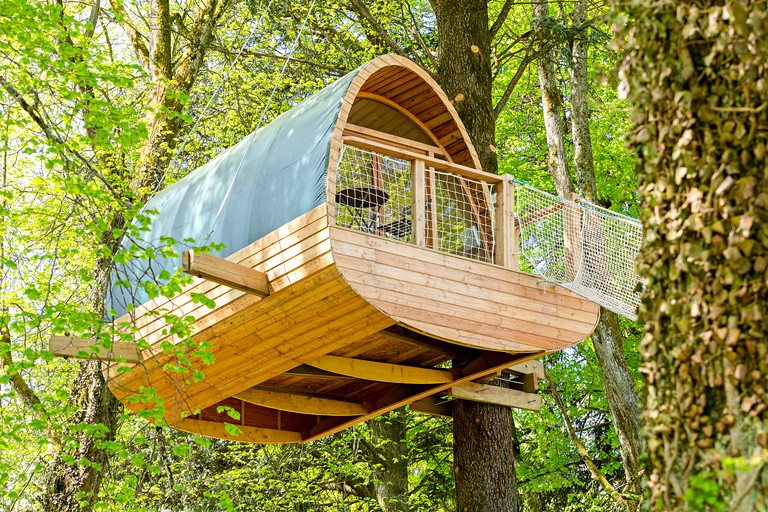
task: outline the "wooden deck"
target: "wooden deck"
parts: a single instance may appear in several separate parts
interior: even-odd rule
[[[134,412],[155,406],[129,400],[143,387],[153,387],[166,410],[165,419],[176,428],[213,437],[263,443],[299,442],[319,438],[387,411],[431,396],[471,394],[470,383],[520,362],[580,341],[590,333],[597,319],[597,307],[571,293],[515,271],[330,225],[323,205],[231,256],[228,260],[267,274],[271,293],[264,298],[200,279],[173,300],[157,300],[138,308],[130,320],[152,347],[141,353],[141,361],[118,373],[116,363],[110,368],[109,385],[113,392]],[[180,342],[165,335],[166,322],[150,310],[195,317],[193,340],[210,343],[215,362],[206,366],[193,357],[192,361],[206,376],[200,383],[166,369],[176,361],[162,349],[162,342]],[[216,302],[216,310],[191,302],[190,293],[204,293]],[[236,437],[226,430],[224,423],[236,424],[242,433]],[[224,406],[239,413],[237,421],[221,410]],[[451,360],[453,368],[443,368]]]
[[[533,358],[578,343],[591,333],[598,319],[599,307],[569,291],[516,270],[518,254],[512,185],[508,178],[485,173],[454,107],[427,73],[402,57],[384,56],[366,65],[353,79],[345,96],[329,144],[325,189],[327,201],[225,259],[188,253],[182,267],[200,278],[175,298],[153,300],[119,319],[135,341],[144,340],[150,347],[137,354],[131,342],[102,358],[119,355],[133,362],[111,365],[107,371],[111,390],[132,411],[146,411],[162,404],[166,422],[178,429],[217,438],[259,443],[294,443],[317,439],[407,404],[418,410],[450,416],[450,397],[489,402],[535,410],[541,403],[535,392],[541,366]],[[336,226],[337,171],[345,144],[402,159],[411,164],[410,244],[365,232]],[[484,249],[484,262],[437,251],[438,219],[435,176],[438,171],[456,175]],[[194,318],[192,340],[209,345],[215,361],[207,366],[188,348],[193,369],[203,372],[203,380],[172,370],[180,364],[171,348],[184,341],[169,335],[165,315]],[[61,356],[80,356],[91,341],[54,336],[50,350]],[[504,372],[513,388],[488,387],[489,380]],[[199,292],[216,302],[213,310],[191,299]],[[151,388],[156,398],[147,402],[133,399],[144,388]],[[370,185],[382,188],[380,168]],[[466,180],[482,182],[473,190]],[[491,201],[491,186],[498,197]]]

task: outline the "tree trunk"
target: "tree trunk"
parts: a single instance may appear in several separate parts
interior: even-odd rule
[[[373,483],[377,501],[383,512],[408,512],[409,508],[408,469],[408,447],[406,437],[407,421],[405,408],[401,408],[388,415],[377,418],[368,423],[374,438],[375,447],[371,454],[376,463],[373,476]]]
[[[566,197],[574,190],[568,169],[565,145],[565,125],[562,112],[562,97],[557,79],[553,50],[544,46],[540,51],[537,63],[541,91],[548,152],[547,167],[555,182],[555,186],[559,195]],[[537,0],[532,3],[534,30],[537,34],[536,39],[542,41],[544,45],[549,45],[549,38],[541,24],[541,20],[549,16],[548,0]]]
[[[498,168],[495,144],[495,118],[492,99],[491,40],[487,2],[480,0],[432,0],[438,27],[440,53],[438,75],[438,82],[454,104],[474,144],[484,170],[495,174]],[[460,400],[455,400],[453,414],[455,479],[458,511],[517,511],[517,488],[512,447],[513,433],[509,408]]]
[[[126,173],[133,177],[124,201],[132,201],[137,197],[145,201],[159,186],[177,137],[183,124],[177,114],[184,106],[178,99],[179,93],[188,95],[196,79],[206,53],[213,39],[215,27],[229,4],[227,0],[209,0],[200,5],[190,25],[188,46],[176,58],[170,53],[171,27],[168,17],[168,0],[154,0],[152,26],[149,38],[151,52],[147,50],[133,23],[124,24],[137,55],[148,54],[149,58],[143,62],[148,75],[156,78],[147,120],[149,136],[140,150],[140,161],[136,170]],[[48,465],[48,480],[42,499],[43,509],[54,511],[86,511],[92,509],[111,455],[107,444],[101,442],[115,439],[123,407],[108,388],[100,362],[83,362],[74,383],[70,401],[79,406],[69,425],[87,425],[71,435],[72,440],[57,452]],[[126,220],[121,214],[113,214],[101,244],[112,255],[119,249],[120,241],[112,236],[113,232],[123,230]],[[104,257],[96,263],[97,282],[109,284],[108,275],[112,266],[112,257]],[[107,288],[98,293],[92,311],[103,312]],[[173,95],[169,81],[174,62],[179,63],[173,75]],[[123,17],[128,15],[117,4],[113,4]]]
[[[646,333],[641,343],[642,371],[646,377],[645,429],[650,507],[656,511],[711,510],[751,511],[765,509],[768,492],[768,387],[768,281],[768,178],[766,154],[768,143],[768,11],[764,0],[729,0],[723,1],[663,0],[621,3],[633,23],[616,38],[627,52],[622,68],[622,86],[633,106],[630,116],[635,126],[629,144],[638,156],[638,176],[645,236],[638,267],[647,285],[639,313]]]
[[[109,390],[102,372],[103,368],[101,362],[82,362],[74,384],[71,402],[80,406],[75,414],[68,422],[71,426],[81,424],[104,427],[96,433],[85,430],[72,434],[74,441],[72,447],[66,447],[56,453],[49,467],[49,476],[42,499],[43,509],[47,511],[79,511],[92,509],[111,455],[107,449],[100,447],[97,443],[114,441],[117,431],[119,418],[123,409],[121,404]],[[66,462],[65,457],[72,457],[73,463]],[[80,464],[83,460],[90,463],[85,465]]]
[[[509,512],[518,510],[517,482],[515,474],[515,464],[512,441],[512,425],[510,409],[503,407],[462,400],[455,400],[453,409],[454,463],[458,511]]]
[[[642,440],[640,399],[635,390],[635,381],[628,367],[623,349],[620,321],[617,314],[601,307],[600,320],[591,338],[602,374],[604,391],[613,426],[617,434],[622,461],[629,492],[637,494],[640,490],[640,459],[643,447]],[[587,200],[596,202],[597,190],[589,122],[589,97],[587,27],[587,0],[576,0],[573,9],[573,24],[577,31],[572,46],[572,60],[570,68],[571,86],[571,130],[574,149],[574,165],[578,192]]]
[[[438,81],[455,107],[471,138],[484,170],[495,174],[498,169],[495,141],[495,117],[492,98],[493,82],[491,66],[491,39],[486,1],[480,0],[433,0],[432,5],[436,14],[439,36],[439,58]]]
[[[603,386],[610,416],[618,438],[621,457],[627,483],[627,491],[636,495],[641,489],[641,459],[643,452],[640,399],[635,389],[636,383],[628,367],[622,344],[622,334],[618,315],[602,307],[600,320],[591,337],[603,378]]]

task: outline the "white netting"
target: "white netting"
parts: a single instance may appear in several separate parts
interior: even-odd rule
[[[520,252],[524,257],[522,268],[561,285],[582,296],[628,318],[635,319],[640,297],[640,280],[633,267],[642,241],[642,226],[637,220],[605,209],[583,200],[573,202],[544,192],[523,184],[515,184],[515,212],[520,230],[519,237]]]
[[[489,184],[443,172],[434,172],[428,174],[427,183],[426,214],[427,218],[426,235],[426,244],[430,247],[435,246],[439,251],[487,262],[493,261],[494,247],[493,208]],[[430,191],[434,179],[434,194]],[[431,229],[433,216],[435,227]],[[434,212],[431,210],[434,203]]]
[[[371,151],[345,146],[340,161],[337,172],[336,195],[336,221],[337,225],[411,243],[411,161],[380,154]]]
[[[411,161],[345,145],[337,171],[336,196],[336,224],[345,227],[413,244]],[[494,243],[493,228],[493,209],[490,184],[461,177],[447,172],[427,171],[425,177],[425,246],[444,252],[489,262],[493,260]]]

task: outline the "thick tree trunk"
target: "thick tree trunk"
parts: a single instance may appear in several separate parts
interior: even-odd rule
[[[454,453],[454,468],[456,485],[458,511],[509,512],[516,512],[518,508],[517,484],[512,439],[512,430],[511,411],[507,408],[463,400],[455,400],[453,411]]]
[[[57,452],[50,465],[48,479],[42,499],[43,509],[47,511],[79,511],[92,509],[111,455],[109,451],[98,445],[99,443],[113,441],[117,431],[119,418],[123,408],[108,388],[102,372],[102,364],[98,362],[81,362],[80,371],[73,386],[72,403],[80,405],[74,417],[67,420],[70,425],[84,424],[91,426],[99,426],[100,430],[96,433],[85,431],[73,432],[74,443],[71,450],[66,448]],[[66,461],[71,456],[72,462]],[[89,463],[83,465],[83,460]]]
[[[765,509],[768,496],[768,322],[768,230],[768,162],[765,155],[768,142],[768,11],[764,0],[663,0],[621,2],[633,24],[617,40],[626,47],[622,85],[633,105],[631,118],[636,125],[629,140],[638,157],[639,186],[645,235],[638,268],[647,285],[640,311],[646,334],[641,342],[642,368],[647,380],[645,423],[650,508],[661,511],[706,510],[752,511]]]
[[[183,124],[177,114],[184,106],[178,99],[180,93],[188,95],[196,79],[206,53],[213,39],[216,25],[229,4],[227,0],[208,0],[199,7],[191,24],[188,45],[175,60],[171,52],[171,30],[168,0],[153,0],[149,51],[144,45],[142,37],[136,32],[135,25],[130,23],[124,25],[136,52],[150,76],[155,78],[147,122],[149,136],[141,148],[139,164],[135,170],[125,173],[133,176],[125,202],[137,198],[145,201],[160,185],[178,134]],[[72,441],[60,449],[49,463],[48,470],[49,477],[42,499],[43,509],[53,511],[86,511],[92,509],[111,455],[104,441],[112,441],[116,435],[122,406],[109,389],[99,362],[83,362],[73,387],[70,401],[79,407],[69,424],[88,426],[72,433]],[[119,240],[112,237],[112,233],[122,229],[126,220],[121,214],[113,216],[101,242],[111,255],[119,249]],[[97,282],[109,283],[108,275],[112,264],[111,258],[104,258],[96,263]],[[92,306],[94,311],[104,311],[105,288]],[[121,5],[112,4],[122,16],[127,16]],[[174,63],[178,65],[170,80]]]
[[[439,58],[438,81],[450,100],[451,99],[471,138],[485,171],[496,174],[498,168],[495,143],[495,117],[492,98],[493,82],[491,63],[491,39],[486,1],[479,0],[433,0],[432,4],[436,14],[439,36]]]
[[[603,385],[610,416],[619,441],[619,446],[629,492],[637,494],[640,490],[641,457],[643,446],[640,418],[642,413],[640,406],[640,399],[635,389],[635,381],[627,365],[622,343],[622,334],[618,315],[602,307],[599,323],[591,338],[603,377]],[[587,200],[596,202],[597,190],[589,122],[588,44],[586,40],[587,0],[576,0],[573,9],[573,24],[579,31],[572,44],[572,60],[570,68],[571,86],[571,130],[574,149],[574,165],[578,192]]]
[[[495,144],[495,118],[492,99],[491,41],[487,3],[482,0],[431,0],[438,23],[440,53],[438,79],[441,86],[452,100],[476,148],[484,170],[496,174],[498,168]],[[513,433],[509,408],[457,400],[454,407],[454,456],[457,505],[459,511],[517,511],[517,488],[512,447]]]

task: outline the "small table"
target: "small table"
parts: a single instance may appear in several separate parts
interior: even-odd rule
[[[365,217],[364,210],[377,208],[385,204],[389,198],[389,194],[385,191],[376,187],[355,187],[342,190],[336,193],[336,203],[347,208],[352,216],[353,220],[351,227],[357,226],[362,231],[371,232],[375,232],[378,227],[378,215],[367,219]]]

